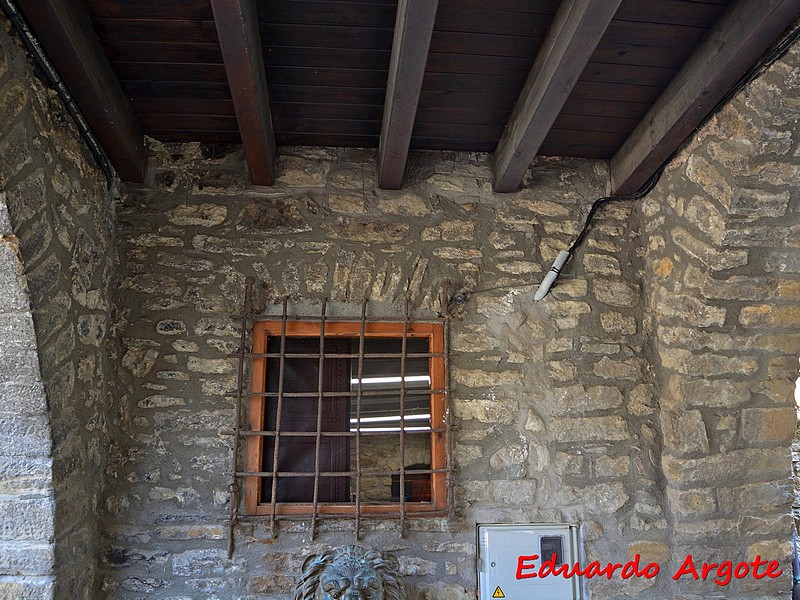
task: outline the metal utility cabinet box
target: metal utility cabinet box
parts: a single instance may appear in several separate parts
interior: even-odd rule
[[[566,564],[570,566],[578,561],[577,540],[577,526],[565,524],[513,525],[478,524],[478,553],[477,557],[479,600],[494,600],[498,598],[513,600],[581,600],[581,584],[579,576],[566,579],[562,576],[533,577],[544,561],[549,560],[556,554],[556,565]]]

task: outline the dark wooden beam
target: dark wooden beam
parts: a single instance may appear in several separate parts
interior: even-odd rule
[[[400,0],[397,10],[389,74],[385,100],[378,158],[378,186],[385,189],[400,189],[422,84],[439,0]]]
[[[270,108],[256,8],[254,0],[211,0],[212,7],[227,77],[239,129],[252,183],[259,185],[270,185],[274,183],[276,168],[276,148]]]
[[[613,193],[632,193],[639,189],[697,127],[732,86],[800,15],[800,0],[737,0],[704,39],[651,109],[612,159],[611,168]]]
[[[560,5],[536,59],[495,152],[495,174],[494,189],[498,192],[513,192],[518,188],[524,176],[617,10],[622,0],[564,0]]]
[[[96,138],[105,151],[111,163],[123,180],[138,183],[143,182],[146,162],[146,149],[142,130],[103,51],[100,42],[82,5],[71,0],[18,0],[18,5],[53,65],[59,74]]]

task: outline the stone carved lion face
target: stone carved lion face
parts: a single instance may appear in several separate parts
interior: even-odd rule
[[[303,566],[303,574],[298,581],[293,600],[395,600],[405,600],[405,591],[398,571],[399,565],[395,558],[375,551],[367,550],[359,546],[344,546],[320,554],[307,557]]]

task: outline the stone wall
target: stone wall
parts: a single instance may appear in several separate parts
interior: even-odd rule
[[[637,218],[633,204],[611,205],[599,215],[588,243],[547,301],[535,305],[531,295],[556,254],[570,243],[591,200],[605,192],[609,176],[603,162],[541,159],[531,172],[536,176],[517,194],[492,194],[490,156],[434,153],[414,158],[410,181],[401,192],[375,190],[375,152],[358,150],[282,149],[276,187],[260,188],[248,185],[241,153],[194,145],[155,146],[147,184],[126,187],[120,216],[121,266],[122,403],[127,435],[117,440],[111,474],[116,479],[107,502],[110,542],[104,588],[111,597],[132,598],[147,594],[287,598],[304,556],[325,546],[353,542],[353,521],[323,522],[319,538],[311,542],[307,523],[285,524],[274,541],[262,521],[236,527],[236,555],[227,561],[224,521],[226,517],[232,440],[223,433],[233,428],[239,322],[230,316],[242,307],[245,276],[261,281],[258,309],[274,313],[278,300],[288,294],[291,308],[329,298],[356,318],[363,296],[370,296],[373,310],[400,317],[403,296],[411,296],[416,317],[436,311],[443,278],[450,279],[455,291],[470,292],[468,303],[456,310],[451,332],[457,519],[412,519],[408,537],[402,540],[393,521],[368,522],[363,543],[395,551],[419,598],[471,598],[474,587],[475,522],[582,522],[588,559],[623,561],[638,552],[647,560],[664,560],[669,554],[660,469],[660,437],[641,315],[643,307]],[[632,597],[658,580],[591,583],[595,598],[614,598],[623,588]]]
[[[35,78],[27,55],[10,34],[6,18],[0,18],[0,257],[0,506],[0,598],[95,598],[101,537],[96,515],[101,506],[112,401],[108,386],[113,345],[108,342],[116,257],[113,241],[113,207],[102,175],[56,95]]]
[[[657,579],[591,579],[587,585],[592,600],[719,597],[763,600],[789,596],[789,444],[796,425],[791,393],[800,349],[800,203],[797,190],[798,48],[751,86],[695,137],[645,201],[606,205],[558,284],[543,302],[533,303],[533,291],[554,258],[577,235],[589,203],[608,188],[608,165],[599,161],[538,159],[517,194],[492,194],[491,156],[459,153],[413,154],[403,191],[377,191],[373,150],[282,148],[276,187],[250,186],[240,149],[215,146],[153,144],[146,184],[125,186],[119,210],[58,100],[39,83],[11,35],[0,38],[0,352],[0,597],[288,599],[304,556],[328,546],[353,542],[353,520],[325,521],[312,541],[307,521],[282,522],[274,539],[263,521],[241,522],[235,530],[236,553],[227,560],[226,523],[239,332],[245,277],[258,279],[257,310],[274,315],[282,296],[303,313],[327,296],[342,314],[359,315],[362,297],[370,296],[372,311],[400,316],[407,295],[418,318],[436,312],[443,279],[468,300],[452,308],[451,360],[456,519],[411,518],[404,539],[393,519],[366,522],[362,543],[397,553],[415,599],[467,600],[475,588],[475,523],[580,522],[584,561],[623,562],[637,554],[663,567]],[[735,581],[727,588],[690,580],[674,583],[669,576],[689,552],[701,562],[781,557],[786,574],[780,580]]]
[[[666,474],[675,560],[691,552],[712,561],[751,559],[757,555],[785,558],[786,575],[778,580],[734,582],[726,588],[726,597],[789,597],[791,465],[789,449],[795,433],[796,415],[792,397],[800,347],[800,160],[797,120],[800,115],[800,49],[796,45],[789,54],[737,97],[702,130],[672,164],[654,192],[643,203],[649,326],[657,342],[659,414],[664,433],[663,469]],[[716,586],[683,581],[670,592],[683,598],[707,598]]]

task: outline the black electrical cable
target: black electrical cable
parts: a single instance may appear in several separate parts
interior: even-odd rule
[[[87,145],[105,176],[108,188],[112,186],[114,178],[114,171],[106,154],[96,139],[63,81],[46,56],[36,37],[20,12],[11,0],[0,0],[0,7],[6,15],[19,35],[24,45],[49,84],[56,92],[64,104],[67,111],[75,123],[81,136]]]
[[[672,161],[683,146],[682,144],[668,156],[649,179],[636,192],[602,197],[596,199],[592,204],[587,214],[583,227],[567,251],[561,253],[567,255],[561,263],[558,257],[550,271],[541,283],[524,282],[513,285],[497,286],[456,294],[462,300],[457,304],[463,304],[469,296],[477,293],[522,287],[530,287],[538,285],[537,295],[543,291],[545,295],[560,273],[564,266],[583,242],[590,228],[595,215],[599,208],[611,202],[637,200],[649,194],[656,186],[667,165]],[[785,54],[800,37],[800,26],[797,26],[769,51],[731,87],[687,138],[691,137],[722,109],[737,93],[754,80],[771,65]]]
[[[738,79],[687,138],[687,139],[699,130],[729,102],[740,91],[755,79],[777,60],[783,56],[800,37],[800,26],[797,26],[767,53],[741,77]],[[571,254],[583,242],[595,213],[599,207],[609,202],[620,200],[633,200],[641,198],[650,192],[654,188],[667,165],[672,161],[683,145],[672,152],[651,177],[638,191],[625,195],[618,195],[598,198],[593,204],[589,211],[583,228],[576,239],[567,251]]]
[[[640,199],[654,189],[666,167],[675,157],[683,146],[681,143],[662,163],[654,173],[643,185],[640,189],[633,193],[601,197],[594,201],[588,212],[582,229],[567,251],[560,253],[536,293],[536,298],[541,299],[549,290],[574,252],[583,242],[589,230],[595,214],[600,207],[610,202]],[[754,80],[771,65],[785,54],[800,37],[800,26],[797,26],[769,51],[741,77],[737,80],[687,138],[693,135],[704,126],[737,94],[746,86]]]
[[[582,243],[587,233],[595,214],[600,207],[611,202],[629,200],[637,200],[648,194],[656,186],[665,166],[661,166],[647,181],[638,191],[629,194],[608,196],[599,198],[594,201],[587,215],[583,228],[573,243],[566,252],[572,254],[577,247]]]

